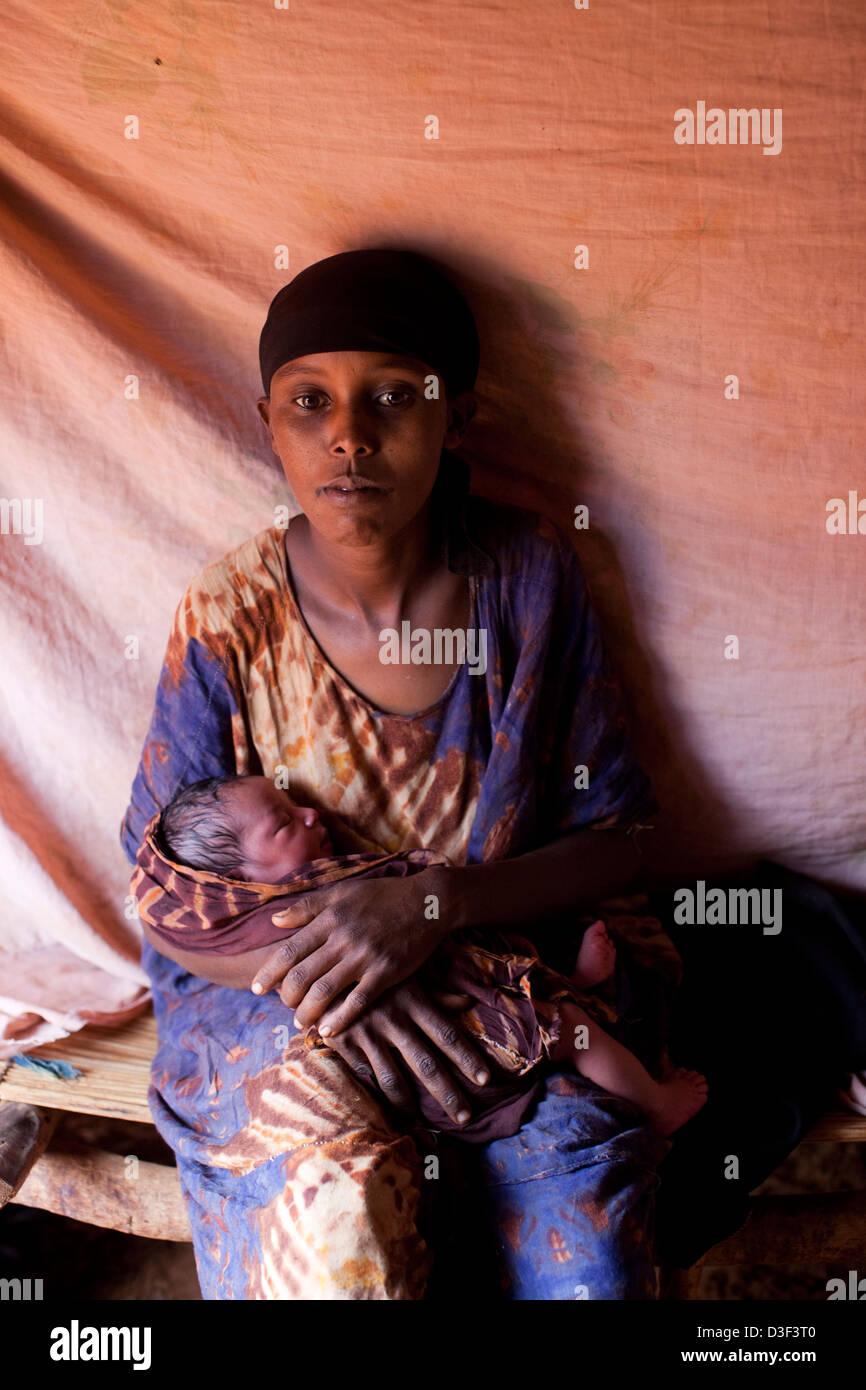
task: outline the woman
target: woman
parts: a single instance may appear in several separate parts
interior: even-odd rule
[[[447,932],[476,925],[535,931],[563,920],[626,888],[638,865],[633,832],[657,807],[630,746],[620,699],[577,559],[551,526],[537,516],[469,497],[465,468],[453,454],[475,410],[478,342],[471,311],[437,266],[406,251],[367,250],[330,257],[299,274],[272,302],[259,346],[264,393],[257,406],[301,511],[285,530],[273,526],[197,576],[179,606],[122,835],[131,861],[150,818],[182,785],[230,772],[262,772],[318,811],[341,850],[430,848],[448,855],[456,867],[342,885],[281,916],[295,931],[285,945],[229,958],[143,947],[161,1035],[150,1098],[157,1125],[178,1156],[205,1298],[422,1298],[430,1272],[429,1207],[441,1158],[455,1185],[470,1168],[498,1254],[502,1289],[511,1299],[652,1298],[654,1277],[648,1234],[658,1160],[668,1149],[635,1109],[571,1072],[548,1076],[529,1097],[520,1131],[469,1156],[414,1128],[401,1066],[410,1068],[455,1119],[471,1113],[460,1078],[487,1078],[484,1062],[453,1022],[458,1000],[431,996],[422,968]],[[470,632],[487,661],[395,664],[380,659],[388,631],[410,634]],[[315,1025],[331,1051],[307,1050],[300,1031]]]

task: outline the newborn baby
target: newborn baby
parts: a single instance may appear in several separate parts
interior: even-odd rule
[[[474,1000],[461,1017],[472,1039],[501,1067],[512,1073],[505,1087],[467,1088],[482,1102],[504,1115],[503,1091],[513,1094],[523,1088],[544,1057],[555,1063],[569,1062],[598,1086],[639,1106],[662,1135],[674,1133],[705,1104],[707,1080],[695,1071],[673,1067],[665,1078],[657,1082],[634,1055],[600,1026],[598,1018],[616,1022],[616,1011],[588,993],[613,976],[617,950],[602,920],[586,927],[570,979],[548,969],[525,938],[494,932],[453,933],[433,956],[444,967],[442,986]],[[298,879],[306,871],[341,863],[316,809],[299,806],[263,775],[208,780],[183,789],[159,816],[154,843],[173,862],[229,881],[271,886]],[[433,1123],[484,1142],[499,1132],[476,1117],[468,1127],[451,1123],[423,1086],[416,1082],[422,1114]],[[534,1050],[514,1048],[516,1015],[530,1003],[539,1043]],[[346,862],[368,858],[385,867],[385,861],[423,859],[424,853],[344,857]],[[274,927],[274,943],[286,934]],[[405,871],[425,867],[413,862]]]

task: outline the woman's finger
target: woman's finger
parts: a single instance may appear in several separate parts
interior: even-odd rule
[[[361,1081],[380,1092],[396,1108],[406,1110],[417,1108],[409,1086],[399,1070],[392,1055],[366,1033],[360,1034],[357,1042],[343,1036],[329,1045],[345,1062],[354,1075]]]
[[[394,1056],[389,1047],[385,1046],[370,1030],[366,1030],[359,1035],[358,1045],[363,1051],[373,1069],[376,1084],[384,1097],[394,1107],[400,1109],[417,1109],[410,1087],[402,1074]]]
[[[325,1013],[324,1007],[315,1015],[320,1035],[325,1039],[336,1035],[355,1023],[370,1005],[381,995],[391,982],[387,979],[372,975],[364,976],[337,1006]],[[353,983],[350,970],[348,983]],[[344,978],[342,987],[345,988],[347,982]],[[332,998],[340,991],[335,990]]]
[[[442,1065],[441,1057],[431,1045],[429,1040],[407,1021],[394,1021],[384,1025],[390,1044],[428,1092],[434,1097],[445,1112],[459,1124],[465,1124],[471,1117],[471,1111],[465,1095],[456,1083],[450,1071]]]
[[[295,1020],[298,1026],[307,1027],[320,1020],[327,1007],[344,991],[354,984],[356,971],[346,962],[333,963],[333,957],[325,948],[305,959],[286,976],[280,991],[281,1000],[295,1010]],[[319,1028],[320,1037],[327,1038],[330,1033]]]
[[[329,1045],[330,1049],[343,1060],[354,1075],[366,1084],[375,1085],[375,1073],[369,1060],[358,1046],[343,1037],[339,1041]]]
[[[398,973],[395,980],[395,971],[392,965],[383,966],[362,974],[360,978],[354,977],[350,966],[346,965],[339,977],[338,989],[334,991],[334,995],[349,984],[354,984],[337,1006],[327,1010],[317,1008],[315,1014],[308,1011],[306,1016],[317,1021],[318,1029],[323,1038],[334,1036],[359,1020],[384,993],[405,983],[405,976]]]
[[[277,925],[289,928],[299,928],[306,925],[322,912],[327,905],[327,896],[322,893],[314,899],[304,896],[299,897],[274,913],[271,920]]]
[[[490,1079],[489,1064],[475,1048],[471,1046],[459,1025],[429,1001],[422,990],[408,992],[408,998],[402,1001],[404,1008],[418,1029],[452,1062],[465,1077],[484,1086]]]
[[[250,985],[253,994],[263,994],[278,985],[290,970],[320,947],[325,937],[321,930],[312,926],[297,931],[276,946],[272,956],[259,968]]]
[[[299,928],[307,924],[331,906],[337,905],[346,895],[346,885],[337,884],[328,890],[319,889],[312,895],[303,895],[295,898],[273,914],[272,920],[275,924],[292,928]]]

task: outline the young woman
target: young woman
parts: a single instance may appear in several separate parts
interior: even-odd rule
[[[405,251],[365,250],[333,256],[303,271],[273,299],[261,338],[262,417],[300,510],[287,527],[266,529],[193,580],[179,606],[122,835],[131,862],[150,818],[179,788],[206,777],[246,771],[281,779],[296,800],[316,808],[341,850],[429,848],[457,864],[406,878],[348,882],[284,914],[295,931],[285,946],[212,959],[144,945],[160,1032],[151,1099],[157,1125],[176,1153],[189,1206],[201,1287],[208,1298],[423,1298],[432,1254],[419,1229],[419,1195],[434,1191],[430,1136],[414,1131],[403,1067],[411,1069],[455,1119],[471,1113],[460,1079],[488,1076],[483,1060],[454,1024],[454,1001],[432,995],[422,969],[447,931],[489,925],[533,934],[628,887],[638,864],[633,832],[657,809],[651,788],[631,750],[619,695],[579,565],[570,547],[539,516],[472,497],[456,449],[474,412],[479,339],[467,303],[435,264]],[[655,1283],[649,1234],[658,1160],[669,1148],[638,1111],[569,1070],[546,1077],[529,1097],[518,1133],[474,1152],[485,1222],[498,1253],[502,1292],[516,1299],[652,1298]],[[486,663],[382,661],[384,632],[464,632],[484,635]],[[308,1051],[300,1031],[315,1024],[331,1051]]]

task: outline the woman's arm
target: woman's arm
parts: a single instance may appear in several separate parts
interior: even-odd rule
[[[447,908],[448,931],[485,926],[520,930],[571,909],[579,912],[608,897],[629,890],[642,863],[636,840],[641,831],[652,829],[656,816],[629,830],[577,830],[544,847],[514,858],[486,864],[431,870],[441,876]]]
[[[204,778],[260,770],[255,749],[251,745],[236,750],[232,722],[241,706],[241,692],[229,642],[223,633],[218,641],[201,617],[205,612],[211,622],[221,606],[214,600],[207,603],[203,575],[192,582],[176,609],[157,686],[150,722],[120,833],[121,843],[129,862],[134,865],[147,826],[154,815],[182,788]],[[272,951],[272,947],[234,956],[182,951],[156,937],[142,921],[143,934],[153,948],[191,974],[218,984],[248,990],[258,968]]]
[[[203,631],[201,584],[195,580],[177,607],[159,678],[150,721],[120,832],[121,843],[129,862],[133,865],[148,822],[182,788],[203,778],[261,771],[254,746],[235,747],[233,723],[242,702],[229,642],[217,640]]]
[[[189,973],[218,985],[241,989],[249,989],[257,972],[273,954],[274,946],[270,945],[234,955],[214,954],[198,951],[190,953],[169,945],[161,938],[152,933],[147,924],[141,920],[142,931],[149,944],[158,952],[180,966]]]

